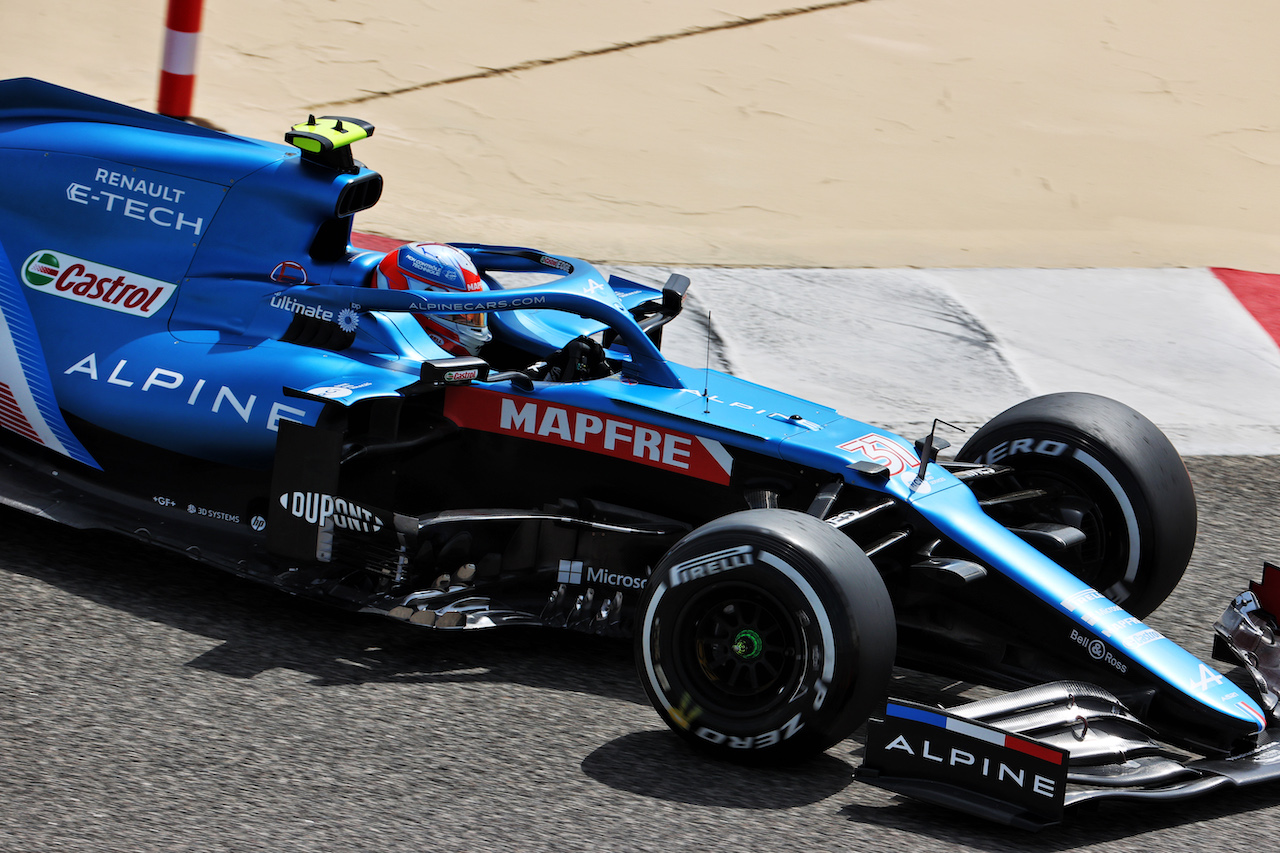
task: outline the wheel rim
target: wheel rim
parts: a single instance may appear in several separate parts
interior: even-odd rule
[[[1054,522],[1077,528],[1085,534],[1085,541],[1063,551],[1047,551],[1047,555],[1083,581],[1120,604],[1135,592],[1124,584],[1129,555],[1124,514],[1110,489],[1089,472],[1083,470],[1074,476],[1062,472],[1028,468],[1014,472],[1009,478],[1014,490],[1037,489],[1047,493],[1042,497],[996,508],[991,514],[1008,527],[1018,527],[1035,522]]]
[[[719,585],[690,600],[675,623],[674,648],[684,650],[676,664],[701,705],[730,717],[763,714],[788,701],[804,671],[805,639],[800,623],[776,596],[759,586],[740,584]]]

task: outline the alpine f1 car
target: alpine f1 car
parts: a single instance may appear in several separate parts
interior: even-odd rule
[[[934,433],[913,442],[821,406],[720,373],[668,362],[659,349],[664,325],[680,313],[689,280],[675,274],[661,287],[607,276],[580,259],[510,246],[414,244],[387,254],[352,248],[352,218],[378,201],[383,178],[354,159],[351,144],[374,133],[371,125],[346,117],[308,118],[275,144],[216,132],[28,79],[0,81],[0,501],[71,526],[110,529],[298,595],[440,631],[535,625],[634,638],[639,675],[658,713],[681,738],[720,757],[759,762],[792,760],[829,748],[870,719],[862,779],[888,789],[1027,827],[1059,821],[1066,805],[1105,798],[1174,799],[1280,777],[1277,729],[1276,575],[1234,601],[1217,625],[1218,652],[1255,676],[1246,690],[1141,622],[1178,584],[1194,545],[1197,509],[1186,469],[1168,440],[1138,412],[1099,396],[1060,393],[1016,405],[977,431],[951,459]],[[947,710],[886,699],[894,662],[1015,691]]]

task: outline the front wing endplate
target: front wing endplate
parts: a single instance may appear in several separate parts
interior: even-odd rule
[[[1178,801],[1220,790],[1280,780],[1280,726],[1271,727],[1229,756],[1196,758],[1166,746],[1115,697],[1096,686],[1060,681],[945,710],[890,699],[883,716],[869,720],[865,761],[854,775],[861,781],[901,795],[947,807],[1007,825],[1034,830],[1061,822],[1067,807],[1098,801]]]

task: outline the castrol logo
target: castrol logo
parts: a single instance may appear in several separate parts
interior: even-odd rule
[[[177,289],[177,285],[51,250],[43,249],[31,254],[22,266],[22,276],[27,286],[35,290],[86,304],[140,317],[153,316],[166,304]]]

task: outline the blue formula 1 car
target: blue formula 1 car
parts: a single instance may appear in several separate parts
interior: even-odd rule
[[[588,262],[525,248],[463,244],[382,254],[352,248],[352,218],[378,201],[383,179],[353,158],[351,144],[374,131],[354,118],[309,118],[275,144],[220,133],[24,78],[0,83],[0,501],[71,526],[109,529],[306,597],[440,631],[536,624],[634,638],[639,675],[659,714],[681,738],[720,757],[763,762],[789,761],[829,748],[870,719],[864,781],[1025,827],[1057,822],[1068,804],[1103,798],[1174,799],[1279,777],[1272,582],[1238,598],[1217,625],[1221,653],[1246,664],[1259,689],[1248,692],[1140,621],[1170,593],[1187,565],[1195,537],[1195,502],[1185,468],[1167,439],[1144,417],[1107,398],[1067,393],[1026,401],[992,420],[946,461],[934,434],[913,442],[803,400],[722,374],[667,362],[659,349],[664,325],[679,314],[688,280],[675,275],[661,288],[603,275]],[[946,711],[885,698],[894,661],[1015,691]],[[441,332],[449,322],[473,335],[468,341]]]

